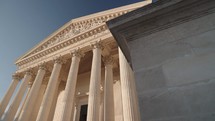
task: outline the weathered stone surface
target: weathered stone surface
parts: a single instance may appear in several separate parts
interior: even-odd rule
[[[169,37],[165,40],[162,35],[160,39],[161,32],[166,33],[166,29],[160,32],[155,33],[153,41],[143,38],[130,42],[131,55],[136,78],[137,88],[139,94],[141,115],[142,120],[149,121],[209,121],[213,121],[215,117],[214,113],[215,111],[214,103],[215,99],[215,87],[214,83],[215,73],[215,39],[215,31],[211,29],[209,26],[204,28],[204,32],[199,30],[200,33],[191,36],[191,32],[196,33],[196,29],[189,29],[190,37],[182,33],[181,38],[177,40],[173,37],[172,42]],[[196,27],[195,23],[197,20],[187,28]],[[169,29],[178,29],[178,26]],[[201,25],[197,28],[201,30]],[[184,26],[188,23],[180,25]],[[179,37],[179,34],[175,35]],[[207,17],[208,20],[211,20]]]
[[[139,71],[135,72],[135,79],[139,81],[136,81],[137,92],[145,91],[149,90],[153,90],[158,88],[162,88],[165,87],[166,83],[166,80],[161,67],[156,67],[158,68],[148,69],[150,70]]]
[[[215,65],[215,55],[214,53],[210,53],[208,54],[200,55],[196,56],[192,56],[176,59],[171,62],[168,63],[163,65],[163,71],[167,79],[167,85],[170,86],[179,85],[193,82],[198,81],[214,78],[215,78],[215,66],[212,65]]]
[[[198,115],[197,114],[194,118],[193,116],[190,121],[214,121],[215,119],[215,113],[214,112],[212,113],[204,114],[206,113]]]
[[[177,120],[186,121],[186,120],[190,121],[194,121],[194,119],[198,119],[199,121],[203,121],[203,119],[208,119],[205,121],[213,121],[215,115],[214,114],[214,110],[215,108],[213,102],[214,104],[215,97],[210,95],[215,95],[214,89],[215,87],[215,80],[207,80],[209,81],[204,81],[189,85],[175,87],[163,89],[161,90],[157,90],[145,92],[144,94],[140,95],[140,100],[139,98],[141,113],[144,115],[141,115],[143,120],[150,121],[173,121]],[[199,117],[200,119],[197,118]]]
[[[138,70],[140,67],[147,68],[153,65],[158,64],[157,62],[162,63],[169,59],[176,57],[179,57],[188,55],[193,54],[193,52],[197,53],[201,53],[201,51],[214,51],[214,39],[213,41],[214,29],[215,27],[212,21],[207,21],[210,20],[215,19],[215,14],[212,14],[205,17],[201,18],[182,24],[176,26],[162,31],[157,32],[147,36],[145,36],[134,41],[129,42],[129,46],[131,50],[132,62],[133,63],[135,63],[134,68]],[[198,44],[196,46],[196,43],[200,43],[203,39],[203,45],[199,46]],[[210,46],[206,46],[207,42]],[[172,45],[167,45],[169,44],[174,44]],[[138,65],[136,68],[135,64],[136,65]],[[181,53],[181,55],[178,54]],[[205,45],[206,47],[203,46]]]
[[[165,118],[172,117],[176,117],[186,115],[189,111],[189,107],[185,106],[186,104],[185,100],[183,98],[183,94],[181,90],[175,89],[168,89],[161,91],[157,91],[157,93],[155,94],[147,94],[148,96],[141,95],[143,96],[140,99],[140,101],[141,113],[145,115],[142,115],[142,119],[146,120],[153,119]]]
[[[183,57],[191,54],[191,49],[188,44],[184,44],[179,42],[167,42],[167,43],[156,46],[153,45],[149,47],[141,48],[135,47],[131,48],[132,63],[134,63],[133,66],[135,70],[152,68],[155,66],[160,66],[160,65],[169,61],[172,59],[179,57]],[[143,41],[144,41],[144,39],[141,41],[140,39],[138,42],[137,40],[135,45],[138,45],[145,44],[141,42]],[[157,39],[159,39],[158,37]]]
[[[121,43],[126,40],[130,50],[131,60],[135,75],[140,107],[142,121],[214,121],[215,115],[215,65],[215,11],[209,8],[215,8],[214,2],[210,4],[213,1],[189,0],[190,1],[182,0],[177,4],[164,9],[158,9],[175,1],[169,0],[160,0],[156,6],[149,6],[136,11],[125,16],[117,19],[110,24],[118,23],[119,25],[112,29],[115,36]],[[177,7],[181,9],[176,10]],[[188,4],[190,2],[193,4]],[[184,10],[184,12],[179,12]]]
[[[199,34],[195,36],[193,36],[183,40],[185,43],[189,44],[192,49],[192,50],[195,55],[209,53],[214,53],[215,51],[215,42],[214,38],[215,30],[211,30],[207,31],[203,33]]]
[[[206,112],[211,113],[213,113],[215,109],[214,101],[215,101],[215,82],[215,77],[214,79],[202,81],[198,83],[195,83],[185,87],[182,87],[184,94],[184,96],[188,106],[190,107],[190,111],[192,112],[192,114],[200,115],[198,114],[205,114]]]

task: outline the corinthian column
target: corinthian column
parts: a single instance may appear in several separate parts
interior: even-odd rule
[[[44,79],[45,72],[45,68],[44,66],[40,66],[36,77],[32,87],[29,93],[29,95],[26,100],[26,102],[22,110],[21,109],[21,114],[18,121],[29,121],[29,117],[31,116],[31,113],[33,109],[37,96],[39,92],[40,87],[42,83],[43,77]]]
[[[45,92],[43,100],[41,105],[40,108],[36,121],[47,121],[51,107],[53,101],[54,95],[56,91],[55,91],[57,87],[59,75],[60,75],[60,72],[63,62],[62,60],[58,58],[59,59],[55,59],[54,64],[54,66],[48,83],[47,88]]]
[[[24,106],[30,91],[32,86],[33,82],[30,81],[28,84],[28,88],[27,89],[26,94],[21,105],[21,106],[15,116],[15,117],[14,121],[18,121],[18,119]]]
[[[138,111],[136,106],[137,106],[134,99],[133,98],[133,91],[134,89],[132,84],[134,80],[131,79],[130,70],[130,66],[129,66],[127,61],[125,57],[120,48],[119,49],[119,55],[120,71],[120,76],[121,84],[122,96],[123,112],[124,121],[140,121],[137,113]]]
[[[87,121],[98,121],[99,119],[99,115],[100,99],[100,90],[101,74],[101,51],[102,47],[100,43],[97,42],[96,44],[92,45],[93,47],[93,56],[91,72],[90,83],[89,91],[88,106]]]
[[[4,113],[5,110],[10,100],[12,95],[13,95],[14,91],[15,90],[18,83],[21,78],[20,77],[20,76],[14,74],[12,77],[13,77],[12,83],[11,83],[9,88],[3,98],[0,105],[0,119]]]
[[[32,77],[32,73],[28,71],[25,73],[24,79],[23,79],[20,87],[12,103],[9,108],[9,109],[5,118],[6,120],[4,121],[13,121],[13,120],[18,109],[22,99],[25,93],[25,91],[29,82],[30,81]]]
[[[76,85],[78,72],[80,59],[83,54],[79,51],[81,50],[77,50],[71,53],[72,55],[72,60],[70,68],[69,73],[67,80],[66,86],[65,88],[65,92],[62,104],[63,110],[61,117],[60,115],[60,120],[58,121],[71,121],[69,120],[74,118],[71,115],[71,113],[74,107],[73,108],[74,104],[73,105],[75,98],[74,94],[75,96]]]
[[[45,79],[41,85],[39,92],[37,96],[36,103],[35,101],[34,107],[31,114],[29,121],[35,121],[37,117],[39,110],[43,97],[43,95],[45,91],[47,84],[45,83],[49,80],[46,81]]]
[[[105,57],[104,59],[105,67],[105,77],[104,92],[104,121],[114,121],[114,103],[113,88],[113,69],[112,71],[113,58],[109,57]]]

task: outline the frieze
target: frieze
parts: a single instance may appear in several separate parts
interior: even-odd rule
[[[25,69],[29,67],[33,67],[44,60],[46,60],[46,62],[50,61],[49,58],[59,54],[59,52],[64,52],[68,50],[68,47],[76,47],[77,49],[77,45],[79,45],[83,47],[85,46],[80,45],[81,43],[90,41],[102,37],[103,38],[110,37],[111,35],[110,31],[107,28],[106,22],[112,19],[127,13],[142,6],[132,6],[134,7],[119,9],[115,11],[108,11],[107,13],[97,14],[90,16],[83,17],[71,20],[70,22],[65,25],[65,27],[61,28],[56,32],[52,35],[46,39],[39,45],[33,49],[16,61],[17,68],[17,72],[21,72],[25,70]],[[85,51],[89,51],[89,48],[85,48],[84,52]]]
[[[91,50],[90,44],[92,41],[95,41],[101,38],[105,39],[106,38],[112,37],[109,31],[110,30],[105,29],[104,31],[100,32],[99,36],[95,37],[93,35],[90,37],[83,39],[83,41],[79,42],[76,44],[71,44],[65,47],[61,48],[53,49],[55,50],[50,53],[47,53],[47,55],[41,56],[43,55],[39,53],[44,53],[44,51],[48,51],[54,47],[52,47],[47,49],[42,51],[43,52],[36,53],[36,55],[31,56],[27,58],[25,58],[19,62],[17,63],[17,67],[18,67],[16,72],[22,73],[20,72],[22,72],[28,68],[30,67],[33,68],[37,66],[42,62],[47,62],[52,61],[51,57],[52,58],[56,56],[58,56],[62,54],[62,52],[66,54],[67,52],[68,54],[72,51],[71,48],[75,48],[80,47],[83,52],[86,52]],[[31,61],[30,61],[32,57],[36,58]],[[63,43],[60,43],[55,46],[61,45]],[[83,46],[83,43],[89,43],[89,44],[84,44]],[[110,40],[108,39],[106,40],[108,40],[107,42]],[[65,41],[66,43],[68,42],[66,41]],[[68,41],[70,41],[69,39]]]
[[[47,48],[41,51],[31,55],[27,57],[22,59],[21,62],[18,62],[17,65],[20,66],[24,64],[28,63],[36,59],[38,59],[47,55],[63,48],[70,45],[78,42],[84,39],[92,37],[96,37],[97,35],[95,34],[100,33],[102,33],[107,30],[106,24],[105,24],[98,26],[98,27],[88,31],[89,32],[83,33],[70,39],[68,39],[65,41],[60,42],[54,46],[50,47]]]
[[[106,15],[105,15],[99,17],[90,19],[77,22],[73,23],[67,27],[67,28],[60,32],[49,40],[32,52],[25,56],[25,58],[29,56],[30,55],[37,53],[47,48],[55,45],[60,42],[71,38],[79,34],[91,29],[95,27],[105,23],[107,21],[122,15],[127,13],[128,12],[132,11],[134,9],[129,9],[131,10],[122,11]]]

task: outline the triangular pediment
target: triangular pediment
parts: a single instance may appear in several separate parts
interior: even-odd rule
[[[147,4],[151,3],[151,0],[147,0],[145,1],[129,5],[116,8],[104,11],[89,15],[73,19],[60,28],[42,41],[25,54],[19,58],[17,59],[16,63],[18,63],[27,58],[30,56],[36,55],[38,53],[43,50],[51,47],[61,42],[62,41],[72,38],[77,35],[85,32],[100,25],[105,23],[107,21],[122,15],[133,10],[143,6]]]

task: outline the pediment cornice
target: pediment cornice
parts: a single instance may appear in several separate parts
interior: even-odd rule
[[[94,38],[98,33],[102,33],[107,30],[107,27],[105,23],[104,23],[99,26],[93,28],[87,31],[76,35],[71,38],[68,38],[53,44],[50,46],[48,46],[35,53],[33,53],[28,56],[17,61],[16,64],[19,66],[23,65],[36,59],[38,59],[42,57],[55,52],[61,49],[71,45],[76,44],[80,42],[85,39]]]
[[[60,28],[52,34],[46,38],[36,46],[18,59],[16,62],[16,64],[18,67],[30,62],[33,60],[40,58],[56,51],[62,48],[78,42],[86,38],[96,35],[96,34],[101,32],[107,30],[106,23],[108,21],[112,19],[127,13],[133,10],[143,6],[147,4],[151,3],[151,0],[146,0],[148,1],[145,1],[129,5],[109,10],[97,13],[82,17],[74,19],[73,19]]]

